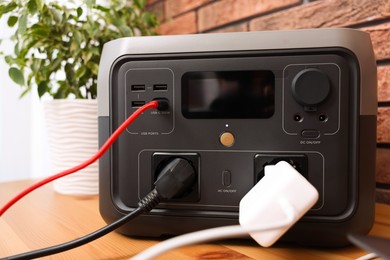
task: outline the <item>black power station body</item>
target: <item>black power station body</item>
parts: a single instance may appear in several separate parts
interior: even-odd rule
[[[371,228],[374,218],[376,127],[377,100],[376,95],[376,66],[370,39],[367,33],[349,29],[319,29],[314,30],[282,31],[123,38],[109,42],[104,47],[99,73],[98,90],[100,145],[130,115],[141,105],[156,98],[163,98],[169,101],[170,107],[164,111],[150,111],[143,113],[137,121],[127,129],[100,162],[100,211],[106,222],[110,223],[135,209],[139,200],[151,190],[160,170],[175,158],[185,159],[196,172],[197,178],[191,190],[167,203],[162,203],[155,209],[120,228],[121,233],[133,236],[147,236],[174,235],[218,226],[238,224],[238,202],[264,175],[264,166],[284,160],[290,163],[315,186],[319,193],[319,201],[282,239],[319,246],[339,246],[347,244],[346,233],[367,233]]]

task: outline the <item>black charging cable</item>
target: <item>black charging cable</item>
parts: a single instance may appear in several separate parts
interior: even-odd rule
[[[56,254],[78,247],[95,240],[111,232],[125,224],[136,217],[144,213],[148,213],[162,201],[166,201],[181,196],[191,189],[197,179],[195,170],[191,163],[185,159],[181,158],[173,158],[162,168],[155,183],[154,182],[155,188],[140,201],[137,208],[128,214],[114,222],[98,230],[80,238],[61,244],[42,249],[32,251],[8,257],[2,258],[4,260],[31,259]]]

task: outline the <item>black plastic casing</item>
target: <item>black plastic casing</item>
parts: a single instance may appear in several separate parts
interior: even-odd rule
[[[150,191],[162,165],[171,158],[181,157],[190,161],[197,173],[198,179],[192,190],[183,197],[161,204],[147,215],[142,215],[119,229],[122,234],[134,236],[148,236],[175,235],[218,226],[238,224],[238,202],[255,184],[259,177],[259,168],[270,158],[299,158],[297,164],[304,162],[304,175],[317,189],[320,195],[318,202],[282,239],[310,245],[323,246],[342,246],[347,244],[346,233],[367,233],[373,224],[375,197],[376,103],[376,68],[369,37],[364,33],[352,30],[332,29],[279,32],[270,32],[126,38],[107,43],[104,48],[99,77],[99,142],[101,146],[109,136],[136,108],[131,105],[133,101],[149,101],[156,98],[165,98],[171,105],[167,111],[147,111],[122,135],[106,155],[99,161],[100,187],[100,211],[106,222],[110,223],[135,209],[139,200]],[[273,98],[274,106],[272,116],[265,118],[188,118],[183,111],[186,90],[183,85],[183,77],[187,72],[202,71],[249,71],[254,70],[272,71],[274,78]],[[292,92],[294,79],[305,69],[320,70],[329,79],[330,91],[324,102],[314,106],[306,106],[297,101]],[[228,145],[220,138],[225,133],[230,133],[234,138],[233,143]],[[219,46],[221,41],[229,42],[228,47]],[[304,120],[296,120],[296,115],[300,115]],[[260,42],[264,37],[268,39],[267,43]],[[357,40],[362,47],[354,47]],[[325,115],[327,120],[318,120]],[[325,40],[317,39],[321,35]]]

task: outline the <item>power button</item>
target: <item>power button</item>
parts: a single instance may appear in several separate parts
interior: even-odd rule
[[[233,134],[229,132],[223,132],[220,136],[220,143],[226,147],[230,147],[234,144],[235,138]]]

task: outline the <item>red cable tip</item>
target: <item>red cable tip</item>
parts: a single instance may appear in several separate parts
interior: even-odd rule
[[[110,147],[125,129],[136,119],[144,112],[149,109],[160,109],[161,106],[165,107],[166,103],[159,105],[163,102],[167,102],[167,100],[154,100],[139,108],[122,123],[107,140],[101,147],[96,154],[86,161],[70,169],[66,170],[54,175],[44,179],[38,182],[27,188],[21,192],[4,205],[0,210],[0,217],[13,205],[22,198],[31,192],[40,187],[52,181],[78,171],[88,166],[93,163],[101,157]]]

